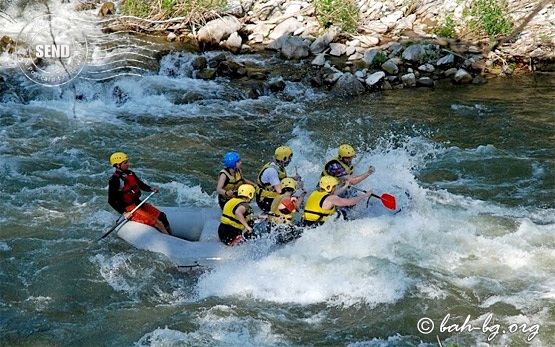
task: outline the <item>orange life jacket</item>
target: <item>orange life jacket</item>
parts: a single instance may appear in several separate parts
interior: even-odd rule
[[[138,185],[137,179],[133,172],[129,171],[124,173],[119,173],[117,171],[114,175],[123,181],[123,187],[119,188],[122,194],[122,200],[126,206],[135,203],[139,199],[141,195],[141,191]]]

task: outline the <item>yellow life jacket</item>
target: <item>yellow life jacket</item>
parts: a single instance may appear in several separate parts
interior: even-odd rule
[[[235,212],[238,207],[242,205],[245,205],[247,209],[245,215],[245,219],[248,223],[251,218],[252,210],[250,206],[247,202],[240,198],[231,198],[225,205],[223,209],[222,214],[220,221],[224,224],[229,225],[240,230],[245,230],[245,226],[236,218]]]
[[[328,217],[334,214],[336,210],[335,206],[331,209],[323,209],[322,206],[324,199],[331,195],[330,193],[323,191],[313,191],[310,195],[306,201],[305,208],[303,214],[303,220],[314,222],[322,222],[326,221]]]
[[[320,176],[321,177],[325,176],[329,176],[330,175],[326,170],[326,166],[327,168],[329,164],[335,161],[339,163],[345,170],[351,176],[354,170],[354,166],[352,165],[350,166],[346,164],[337,156],[336,156],[331,159],[325,164]]]
[[[289,214],[285,214],[280,211],[279,209],[279,205],[281,201],[285,196],[282,194],[275,198],[272,203],[270,210],[271,213],[275,215],[269,215],[269,221],[270,221],[276,224],[285,224],[290,225],[292,220],[294,217],[296,213],[296,211],[293,212]]]
[[[228,171],[229,169],[225,168],[227,169],[222,169],[219,173],[218,177],[220,176],[219,175],[223,174],[227,177],[226,181],[227,183],[222,187],[226,191],[236,191],[239,187],[241,185],[244,183],[244,179],[239,169],[235,169],[235,175],[233,175]],[[225,200],[229,200],[233,197],[236,197],[236,193],[232,197],[228,196],[222,196]]]
[[[270,163],[266,163],[260,171],[258,175],[257,182],[258,186],[256,192],[259,197],[266,198],[274,198],[279,195],[274,188],[270,183],[262,183],[261,179],[263,172],[268,168],[272,167],[276,169],[278,173],[279,180],[281,181],[282,179],[287,177],[287,174],[285,168],[282,169],[276,164],[272,162]]]

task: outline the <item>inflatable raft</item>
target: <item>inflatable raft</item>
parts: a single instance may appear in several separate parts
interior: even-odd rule
[[[223,244],[219,239],[217,231],[220,221],[221,210],[217,208],[177,207],[161,207],[160,209],[166,214],[172,228],[173,236],[161,233],[156,229],[147,225],[131,221],[124,224],[118,231],[118,236],[136,248],[164,254],[173,262],[182,267],[209,266],[226,259],[232,259],[237,250]]]

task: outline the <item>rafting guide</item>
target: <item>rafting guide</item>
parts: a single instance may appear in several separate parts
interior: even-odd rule
[[[526,341],[530,342],[539,334],[540,324],[514,323],[509,323],[506,327],[502,327],[500,323],[494,323],[493,313],[487,314],[482,324],[480,325],[472,325],[476,323],[471,321],[471,316],[467,315],[463,323],[461,324],[451,321],[451,314],[448,313],[442,320],[437,332],[444,333],[461,333],[466,332],[481,331],[487,335],[487,341],[491,341],[496,338],[499,334],[503,334],[527,333]],[[435,325],[433,320],[427,317],[423,317],[417,323],[417,328],[419,332],[425,335],[432,333],[435,329]]]

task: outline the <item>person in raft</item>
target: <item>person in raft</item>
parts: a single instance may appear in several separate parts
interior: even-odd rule
[[[220,220],[218,231],[219,238],[224,244],[232,246],[245,239],[253,237],[253,229],[251,225],[252,215],[253,211],[249,204],[255,195],[255,187],[249,184],[244,184],[238,187],[237,197],[230,199],[224,206]]]
[[[346,181],[351,185],[355,185],[361,182],[375,172],[375,168],[370,165],[367,171],[357,176],[352,176],[355,168],[352,163],[354,156],[355,158],[356,153],[353,147],[348,144],[343,144],[339,146],[337,156],[333,157],[325,164],[320,176],[320,177],[327,176],[332,176],[337,178],[342,181]]]
[[[129,169],[129,158],[127,154],[123,152],[115,152],[110,157],[110,164],[116,169],[109,181],[108,202],[111,207],[126,218],[136,222],[152,226],[165,234],[171,235],[171,229],[166,215],[149,203],[145,203],[131,215],[130,212],[140,203],[141,191],[154,192],[159,192],[158,187],[152,187],[142,181],[134,172]]]
[[[293,220],[297,213],[300,209],[304,199],[306,192],[302,185],[302,181],[298,184],[302,192],[299,197],[292,196],[297,189],[297,182],[292,178],[288,177],[281,180],[281,186],[283,193],[273,200],[268,218],[270,230],[274,230],[276,233],[276,241],[279,243],[287,243],[301,236],[302,232],[302,229],[293,224]]]
[[[345,185],[339,189],[336,189],[339,182],[338,179],[332,176],[324,176],[320,178],[319,185],[319,189],[312,192],[307,199],[302,217],[301,226],[314,227],[322,224],[329,219],[329,217],[336,212],[336,207],[354,206],[363,199],[371,196],[372,192],[368,191],[361,195],[349,198],[343,198],[338,195],[345,189],[349,186],[348,180]]]
[[[303,187],[301,188],[302,192],[298,198],[293,196],[297,189],[297,183],[292,177],[283,178],[280,183],[283,194],[280,195],[273,200],[270,210],[268,221],[277,225],[285,225],[289,226],[292,225],[292,221],[297,211],[299,211],[304,199],[306,192]]]
[[[241,171],[242,165],[242,161],[239,153],[233,151],[225,153],[223,160],[224,168],[219,172],[216,190],[218,194],[218,202],[221,209],[223,209],[224,205],[232,198],[237,197],[237,191],[239,186],[245,183],[255,186],[255,183],[247,179],[243,176]]]
[[[293,152],[291,148],[287,146],[280,146],[276,148],[274,155],[274,161],[265,164],[260,171],[257,179],[256,202],[257,204],[263,212],[269,212],[274,199],[282,193],[281,180],[287,177],[286,166],[292,161]]]

